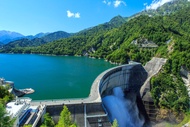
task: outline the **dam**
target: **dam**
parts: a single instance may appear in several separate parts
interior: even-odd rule
[[[55,122],[58,121],[58,118],[63,107],[63,105],[67,105],[72,115],[73,121],[77,123],[77,125],[87,127],[95,127],[100,126],[109,127],[111,126],[110,122],[113,122],[114,119],[118,119],[118,113],[115,114],[113,108],[119,108],[114,106],[120,106],[124,104],[124,107],[119,107],[120,110],[125,109],[119,114],[132,113],[134,114],[131,118],[125,118],[130,115],[126,115],[122,118],[128,119],[135,119],[138,115],[138,121],[130,120],[131,126],[149,126],[149,118],[143,105],[141,98],[146,92],[148,85],[147,87],[148,82],[152,76],[159,72],[162,66],[167,60],[160,58],[154,58],[150,62],[152,66],[149,66],[150,64],[144,67],[139,63],[133,62],[129,64],[123,65],[109,69],[100,74],[95,80],[92,85],[89,97],[85,98],[75,99],[64,99],[48,100],[44,100],[32,101],[30,105],[46,105],[46,111],[50,113],[53,118]],[[126,123],[122,123],[118,120],[119,124],[121,127],[126,125]],[[132,105],[130,110],[126,110],[131,103]],[[132,125],[135,121],[139,124]],[[115,99],[118,105],[114,105]],[[134,109],[135,107],[135,112],[130,112]],[[106,99],[110,97],[112,99]]]

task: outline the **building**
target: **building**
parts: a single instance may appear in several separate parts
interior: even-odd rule
[[[25,125],[32,125],[32,127],[35,127],[40,119],[41,119],[44,114],[45,114],[46,110],[46,106],[44,105],[35,106],[31,106],[30,103],[32,99],[28,98],[16,98],[16,100],[11,102],[7,103],[6,108],[6,110],[8,114],[12,119],[16,119],[14,125],[14,127],[19,127]]]

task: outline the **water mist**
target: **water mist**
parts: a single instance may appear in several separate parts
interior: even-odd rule
[[[119,125],[119,127],[143,127],[145,122],[143,115],[139,113],[139,110],[137,106],[136,99],[136,94],[134,93],[127,93],[127,94],[123,92],[122,88],[118,87],[115,87],[113,90],[113,94],[111,95],[106,96],[102,99],[103,103],[103,104],[105,108],[108,113],[109,117],[112,122],[116,119]]]

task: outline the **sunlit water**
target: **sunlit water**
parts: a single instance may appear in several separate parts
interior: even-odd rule
[[[92,59],[85,57],[58,56],[37,55],[17,54],[0,54],[0,77],[4,77],[7,81],[8,80],[15,82],[15,87],[20,89],[25,88],[33,88],[35,91],[35,93],[27,96],[31,97],[33,100],[48,99],[76,98],[80,98],[87,97],[89,94],[91,86],[96,77],[102,72],[107,69],[116,66],[102,60],[96,59]]]

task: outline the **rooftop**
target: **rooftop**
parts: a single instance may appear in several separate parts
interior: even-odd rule
[[[19,116],[22,111],[27,108],[29,104],[31,101],[31,99],[29,98],[18,98],[20,99],[17,98],[16,100],[11,102],[7,103],[6,108],[7,113],[12,117],[16,117]]]
[[[17,116],[18,112],[22,109],[24,108],[25,104],[24,103],[22,104],[16,104],[16,102],[10,102],[6,105],[6,109],[7,113],[11,114],[9,115],[13,117]]]

